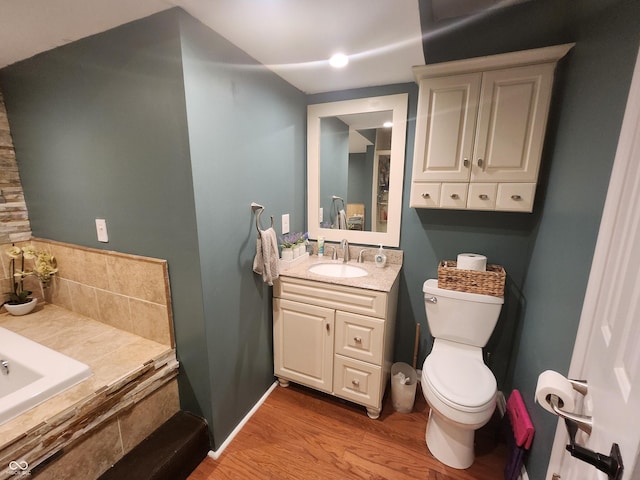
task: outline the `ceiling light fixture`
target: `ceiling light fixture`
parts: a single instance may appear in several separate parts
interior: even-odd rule
[[[335,68],[342,68],[346,66],[348,64],[349,60],[347,56],[341,53],[337,53],[332,56],[329,60],[330,65]]]

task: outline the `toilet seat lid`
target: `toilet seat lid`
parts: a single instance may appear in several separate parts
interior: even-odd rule
[[[487,366],[480,360],[462,355],[456,355],[449,352],[432,352],[426,359],[423,366],[424,372],[436,395],[444,402],[454,407],[457,405],[470,408],[480,407],[492,401],[496,393],[497,386],[495,378]]]

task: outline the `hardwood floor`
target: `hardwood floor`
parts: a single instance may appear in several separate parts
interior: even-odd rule
[[[417,392],[414,410],[410,415],[393,411],[388,390],[381,416],[376,420],[368,419],[364,408],[293,384],[287,389],[278,386],[230,444],[216,462],[208,456],[190,476],[188,480],[289,479],[319,480],[348,479],[493,480],[502,479],[507,446],[498,440],[499,422],[496,414],[488,425],[476,433],[476,461],[468,470],[456,470],[440,464],[429,452],[424,440],[428,407],[421,392]]]

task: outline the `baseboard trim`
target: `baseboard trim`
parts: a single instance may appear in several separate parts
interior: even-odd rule
[[[496,399],[497,407],[499,411],[501,416],[504,416],[506,412],[506,399],[504,393],[498,390]],[[519,479],[520,480],[529,480],[527,472],[523,464]]]
[[[268,389],[258,401],[230,434],[216,451],[210,450],[207,455],[216,461],[222,454],[225,449],[259,408],[264,403],[268,397],[277,386],[279,382],[275,381]]]

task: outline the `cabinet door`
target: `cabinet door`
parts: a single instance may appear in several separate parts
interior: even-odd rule
[[[485,72],[483,76],[471,178],[472,182],[536,182],[542,150],[550,99],[554,68],[554,64],[540,64]]]
[[[331,309],[280,299],[274,298],[273,332],[274,340],[274,375],[326,392],[332,392],[334,324],[335,311]]]
[[[420,81],[413,172],[413,180],[437,182],[452,181],[468,181],[470,174],[470,163],[476,127],[476,121],[481,79],[481,73],[458,75],[424,79]]]

